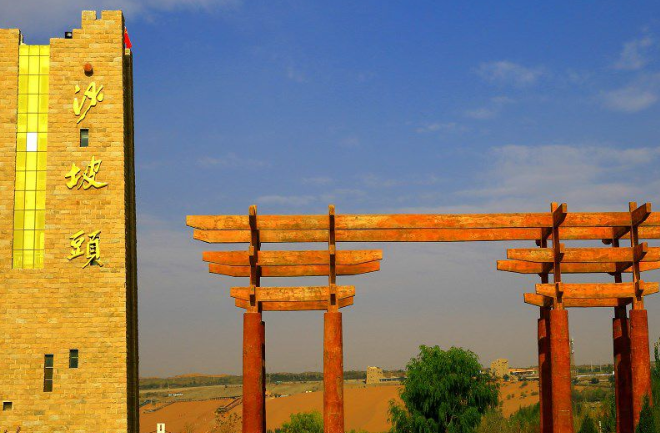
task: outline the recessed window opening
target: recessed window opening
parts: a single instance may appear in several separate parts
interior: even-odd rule
[[[78,368],[79,362],[79,353],[78,349],[70,349],[69,365],[70,366],[68,367],[73,369]]]
[[[89,143],[89,129],[80,129],[80,147],[88,147]]]
[[[12,402],[10,401],[3,401],[2,406],[2,410],[4,411],[8,411],[12,410]]]
[[[43,392],[52,392],[53,388],[54,359],[54,355],[50,354],[46,354],[44,361],[44,381]]]

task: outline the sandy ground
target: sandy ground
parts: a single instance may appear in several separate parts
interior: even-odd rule
[[[388,414],[389,401],[393,399],[399,401],[398,395],[400,387],[395,385],[373,386],[346,386],[345,391],[345,430],[361,429],[371,432],[384,432],[389,429]],[[153,413],[145,413],[141,410],[140,433],[149,433],[156,430],[156,423],[165,421],[167,431],[174,433],[208,433],[215,423],[215,411],[218,407],[226,405],[228,401],[216,400],[185,402],[175,403]],[[268,398],[267,403],[267,429],[273,429],[288,421],[292,413],[316,411],[322,412],[323,393],[318,391],[277,398]],[[538,402],[538,382],[517,382],[515,383],[503,383],[500,388],[503,415],[508,416],[522,407],[532,405]],[[231,412],[240,414],[242,409],[240,405]]]
[[[538,382],[532,381],[528,382],[521,382],[503,383],[500,387],[500,400],[502,403],[502,413],[507,417],[522,407],[526,407],[535,404],[539,401],[538,390]]]

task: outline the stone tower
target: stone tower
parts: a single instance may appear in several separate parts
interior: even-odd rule
[[[0,431],[47,432],[138,432],[138,360],[132,66],[132,52],[124,46],[124,19],[121,11],[104,11],[100,17],[88,11],[82,13],[82,27],[72,31],[72,38],[52,38],[49,45],[26,45],[19,29],[0,29],[0,401]]]

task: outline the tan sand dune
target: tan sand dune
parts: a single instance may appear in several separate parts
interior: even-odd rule
[[[150,406],[146,406],[140,412],[140,433],[147,433],[156,431],[156,423],[165,423],[167,432],[178,433],[188,433],[188,427],[195,433],[208,433],[215,424],[215,412],[217,408],[227,405],[232,400],[226,400],[211,400],[174,403],[155,412],[149,413],[144,413]]]

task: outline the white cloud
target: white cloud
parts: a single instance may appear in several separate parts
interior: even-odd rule
[[[512,85],[518,87],[523,87],[535,84],[543,73],[542,68],[529,68],[507,60],[486,63],[482,63],[476,71],[482,78],[489,82],[507,85]]]
[[[660,147],[627,148],[621,149],[612,147],[591,145],[548,145],[536,146],[508,145],[492,149],[488,157],[493,168],[483,176],[484,187],[464,191],[459,194],[484,199],[484,206],[490,206],[495,203],[523,211],[533,205],[538,208],[539,201],[548,202],[552,200],[576,204],[583,208],[619,208],[630,200],[642,201],[657,198],[657,191],[648,188],[649,183],[659,179],[645,177],[643,182],[637,177],[640,172],[650,173],[642,168],[651,164],[656,164],[660,158]]]
[[[614,66],[616,69],[625,70],[638,70],[643,68],[649,61],[650,51],[655,45],[655,41],[651,36],[647,35],[642,38],[636,39],[625,43],[618,59]]]
[[[601,95],[604,106],[612,110],[631,113],[641,111],[650,107],[656,103],[658,99],[657,89],[653,88],[647,88],[637,85],[632,85],[618,89],[604,92]]]
[[[435,122],[426,124],[417,128],[416,132],[421,134],[425,133],[440,132],[463,132],[467,130],[466,127],[455,122],[448,122],[444,123],[440,122]]]
[[[303,178],[302,181],[304,184],[319,185],[328,185],[332,183],[333,183],[334,179],[328,176],[315,176],[317,177],[313,177]]]
[[[0,5],[0,28],[20,28],[25,34],[27,43],[34,43],[33,38],[54,37],[62,37],[62,31],[80,27],[81,10],[123,10],[129,19],[141,16],[150,17],[160,12],[184,9],[202,9],[206,11],[217,9],[231,9],[240,6],[242,0],[5,0]]]
[[[207,168],[217,167],[234,168],[239,168],[252,169],[261,168],[269,166],[268,162],[264,161],[247,158],[244,158],[232,152],[220,157],[206,156],[198,159],[197,163],[200,167]]]
[[[361,147],[361,142],[359,138],[355,136],[350,136],[343,139],[339,142],[340,147],[349,148],[357,148]]]
[[[497,117],[500,113],[505,105],[515,102],[512,98],[505,96],[492,97],[488,105],[481,107],[465,111],[464,115],[471,118],[479,120],[483,120],[490,119]]]

